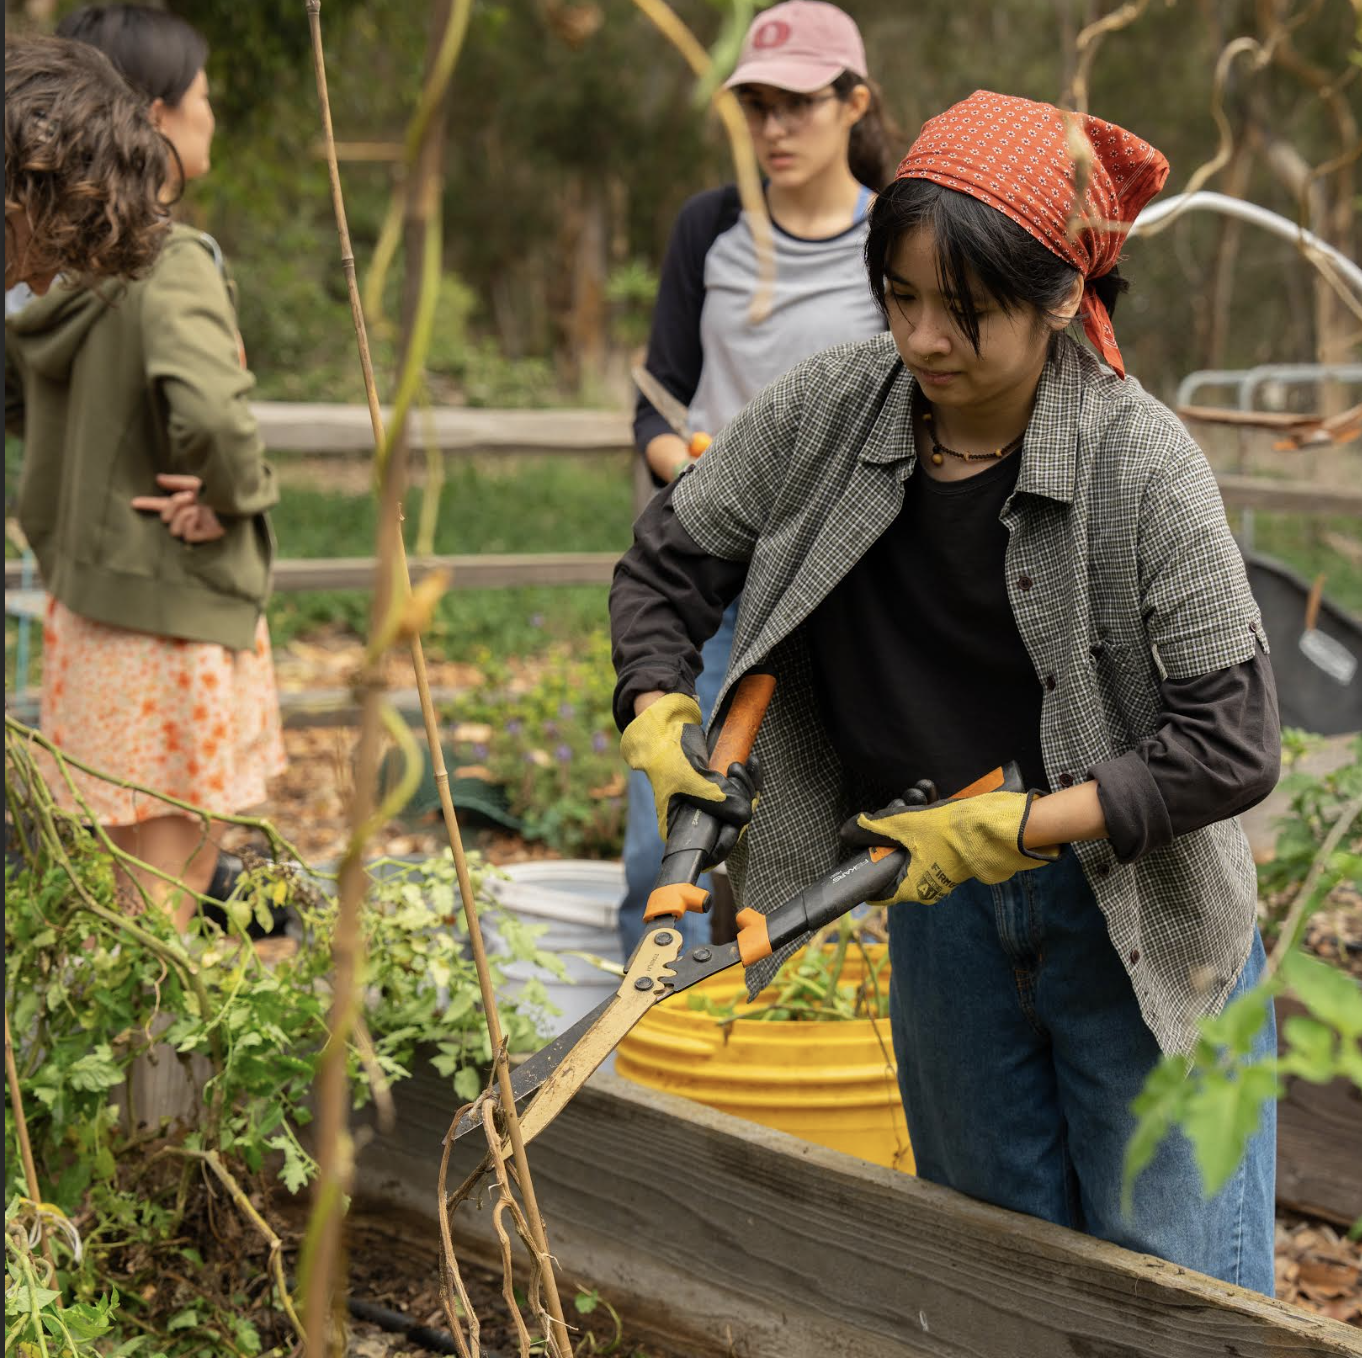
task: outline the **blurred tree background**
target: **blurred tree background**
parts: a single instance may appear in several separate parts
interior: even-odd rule
[[[445,282],[431,370],[435,399],[501,406],[626,400],[628,355],[644,336],[657,268],[675,212],[690,194],[729,178],[727,148],[716,121],[694,103],[690,71],[629,0],[478,0],[453,85],[445,147]],[[220,239],[239,280],[242,328],[264,397],[362,400],[326,185],[303,0],[170,0],[167,6],[203,30],[213,47],[208,68],[219,124],[212,174],[193,188],[182,211]],[[1150,0],[1141,15],[1099,47],[1089,78],[1090,110],[1145,135],[1172,160],[1171,194],[1218,146],[1211,96],[1216,59],[1228,41],[1293,26],[1265,70],[1239,58],[1226,87],[1225,112],[1236,136],[1233,157],[1205,186],[1245,197],[1284,214],[1307,222],[1356,257],[1358,14],[1343,0]],[[1119,333],[1131,369],[1165,399],[1192,369],[1314,360],[1325,345],[1336,359],[1355,353],[1356,320],[1321,298],[1309,268],[1289,243],[1214,215],[1193,213],[1159,236],[1129,245]],[[925,118],[980,86],[1059,102],[1072,82],[1078,30],[1114,7],[1102,0],[844,0],[865,35],[870,64],[908,141]],[[322,11],[337,137],[351,157],[341,166],[361,281],[395,180],[391,156],[420,86],[430,8],[401,0],[327,0]],[[675,0],[678,13],[708,45],[733,11],[733,0]],[[71,4],[9,0],[8,23],[49,28]],[[1312,182],[1310,167],[1339,162]],[[398,278],[389,315],[400,312]]]

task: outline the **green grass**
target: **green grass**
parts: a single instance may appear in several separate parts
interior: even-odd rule
[[[574,642],[593,631],[608,629],[607,586],[575,586],[487,590],[451,591],[440,600],[422,643],[430,658],[477,661],[480,651],[499,658],[535,655],[557,641]],[[369,628],[369,595],[355,590],[275,595],[267,608],[272,642],[277,648],[323,626],[341,623],[362,636]]]
[[[632,516],[631,463],[624,455],[586,457],[555,456],[451,460],[441,494],[434,545],[437,554],[620,551],[629,545]],[[334,494],[289,479],[271,516],[281,558],[372,555],[375,541],[376,507],[371,496]],[[408,545],[413,543],[424,497],[421,487],[412,487],[404,501]]]
[[[623,551],[630,541],[632,487],[626,457],[550,457],[462,460],[451,464],[441,494],[434,545],[440,555],[609,551]],[[604,585],[452,591],[441,599],[423,642],[431,656],[463,660],[484,649],[493,656],[532,655],[557,641],[569,641],[608,626]],[[272,517],[281,558],[368,556],[374,552],[377,508],[370,497],[336,494],[289,482]],[[369,595],[355,590],[275,595],[268,610],[272,638],[278,646],[323,624],[339,622],[362,634],[368,630]],[[413,487],[403,504],[409,549],[421,514],[423,492]]]
[[[1254,518],[1254,550],[1284,562],[1309,582],[1322,572],[1326,575],[1325,595],[1337,605],[1362,617],[1362,564],[1346,557],[1324,539],[1325,533],[1356,542],[1362,539],[1362,521],[1345,517],[1321,518],[1257,512]]]

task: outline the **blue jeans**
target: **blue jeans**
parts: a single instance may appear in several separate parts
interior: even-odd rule
[[[1234,1177],[1207,1203],[1190,1144],[1180,1131],[1172,1132],[1135,1183],[1132,1216],[1124,1218],[1120,1203],[1123,1154],[1135,1121],[1128,1108],[1160,1055],[1075,854],[1067,851],[1059,861],[992,887],[970,880],[936,906],[897,905],[889,910],[892,1037],[918,1175],[998,1206],[1046,1219],[1268,1295],[1273,1295],[1276,1105],[1270,1101]],[[1232,997],[1254,986],[1266,960],[1257,934]],[[1275,1025],[1270,1016],[1253,1057],[1275,1052]]]
[[[653,793],[646,775],[636,770],[630,772],[628,787],[628,812],[622,857],[626,880],[626,892],[621,902],[618,925],[623,957],[628,962],[643,933],[643,911],[661,865],[663,844],[659,838]],[[738,604],[736,599],[725,611],[717,631],[701,650],[702,669],[696,680],[697,698],[704,718],[707,722],[727,671]],[[688,913],[682,926],[687,948],[710,942],[709,915]],[[708,874],[701,877],[699,885],[710,890]]]

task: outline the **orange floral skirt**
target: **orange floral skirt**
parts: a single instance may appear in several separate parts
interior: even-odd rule
[[[156,789],[215,814],[233,814],[264,802],[267,781],[286,767],[267,622],[259,620],[254,650],[235,651],[216,644],[184,641],[105,625],[83,618],[50,597],[45,618],[40,718],[41,729],[62,751],[115,778]],[[165,803],[66,766],[94,816],[104,825],[128,825],[175,812]],[[78,803],[49,760],[42,769],[60,806],[78,811]]]

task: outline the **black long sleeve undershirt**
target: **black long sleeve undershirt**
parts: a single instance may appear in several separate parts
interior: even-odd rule
[[[1135,748],[1091,768],[1117,860],[1129,863],[1183,834],[1250,809],[1272,791],[1279,774],[1280,731],[1275,681],[1268,656],[1262,650],[1241,664],[1189,679],[1163,681],[1160,729]],[[610,597],[613,655],[618,678],[613,711],[621,731],[633,719],[635,698],[651,690],[693,692],[702,642],[713,633],[726,606],[742,589],[747,565],[712,557],[698,546],[675,517],[670,486],[654,498],[637,523],[635,544],[617,566]]]

